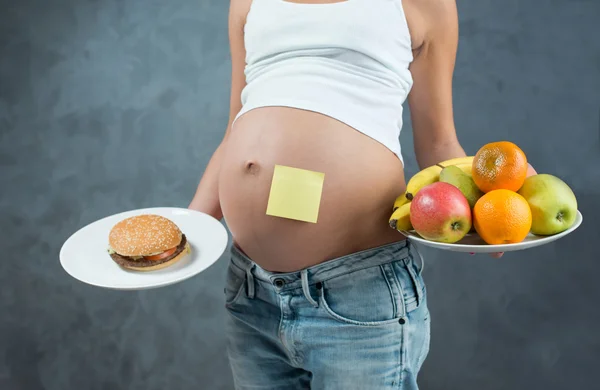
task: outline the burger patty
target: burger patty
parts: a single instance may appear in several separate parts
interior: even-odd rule
[[[110,254],[111,258],[119,265],[125,267],[136,267],[140,268],[154,266],[167,262],[171,260],[177,256],[185,249],[187,241],[185,234],[182,234],[182,238],[180,243],[177,247],[175,252],[171,255],[167,257],[160,260],[149,260],[142,258],[138,259],[134,259],[130,257],[120,255],[116,253]]]

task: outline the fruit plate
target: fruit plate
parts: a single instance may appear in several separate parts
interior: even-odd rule
[[[469,233],[461,240],[456,243],[451,244],[447,243],[436,242],[424,239],[419,234],[414,231],[400,231],[409,239],[422,245],[438,249],[453,251],[458,252],[481,253],[507,252],[528,249],[547,244],[557,240],[575,231],[582,224],[583,217],[580,211],[577,211],[577,215],[574,223],[569,229],[557,234],[549,236],[541,236],[529,234],[521,243],[492,245],[486,243],[481,239],[477,233]]]
[[[193,277],[206,269],[216,262],[224,252],[228,242],[228,237],[225,227],[217,220],[207,214],[183,208],[165,207],[157,207],[132,210],[112,215],[96,221],[78,230],[65,241],[60,251],[60,262],[65,271],[74,278],[82,282],[98,287],[121,290],[140,290],[167,286]],[[168,267],[154,271],[144,272],[125,270],[113,261],[107,252],[109,232],[116,223],[128,217],[149,213],[164,216],[174,222],[186,236],[192,250],[190,254]]]

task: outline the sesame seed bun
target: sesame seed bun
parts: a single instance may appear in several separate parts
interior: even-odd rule
[[[127,218],[117,223],[111,230],[109,234],[109,244],[112,249],[120,255],[125,256],[148,256],[158,254],[178,246],[182,239],[182,232],[176,224],[167,218],[158,215],[150,214],[136,216]]]

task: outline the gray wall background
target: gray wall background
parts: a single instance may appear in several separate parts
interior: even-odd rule
[[[0,265],[0,388],[10,390],[148,389],[232,389],[230,373],[224,351],[222,291],[225,258],[197,277],[177,285],[156,290],[124,293],[93,288],[68,277],[58,263],[58,252],[65,239],[78,228],[106,215],[138,207],[187,206],[203,171],[224,130],[228,114],[229,68],[226,0],[86,0],[0,0],[0,247],[5,252]],[[600,209],[600,1],[536,0],[475,1],[459,0],[460,42],[455,78],[455,113],[459,137],[470,154],[484,143],[506,138],[521,145],[538,171],[558,175],[575,189],[585,220],[580,230],[552,245],[507,255],[502,260],[425,250],[433,325],[431,352],[419,379],[424,390],[597,389],[600,358],[600,294],[598,252]],[[409,121],[401,137],[406,155],[408,176],[418,171],[411,148],[412,130]]]

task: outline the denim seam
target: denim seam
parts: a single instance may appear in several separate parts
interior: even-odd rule
[[[294,361],[294,355],[290,349],[289,350],[288,344],[286,340],[285,333],[287,327],[285,323],[283,303],[283,297],[277,293],[278,301],[279,299],[280,312],[279,337],[282,346],[285,351],[287,356],[290,361]]]
[[[289,320],[290,324],[289,331],[291,338],[291,343],[292,347],[287,347],[290,352],[290,361],[294,363],[297,368],[301,367],[304,357],[303,350],[302,352],[301,345],[295,340],[298,340],[298,337],[296,337],[295,332],[297,332],[298,326],[300,325],[300,321]],[[290,304],[291,307],[291,301]]]
[[[425,359],[424,360],[425,353],[427,349],[427,345],[430,341],[430,332],[426,332],[423,342],[421,345],[420,351],[418,357],[417,363],[419,367],[423,364]],[[429,319],[425,320],[429,322]]]
[[[406,318],[408,314],[408,306],[409,302],[406,298],[404,293],[404,289],[398,278],[395,269],[392,263],[386,265],[388,269],[390,281],[394,289],[394,297],[398,311],[396,314],[396,318]]]
[[[229,263],[232,265],[238,270],[240,271],[240,276],[243,273],[245,276],[245,269],[243,268],[238,264],[234,261],[233,260]]]
[[[393,274],[395,281],[396,285],[397,284],[400,296],[400,303],[402,306],[402,313],[403,313],[402,317],[405,318],[408,316],[409,310],[409,303],[410,303],[414,302],[412,300],[408,301],[405,296],[404,286],[403,286],[398,277],[396,270],[394,270]]]
[[[399,372],[398,389],[402,390],[404,382],[406,371],[407,349],[406,347],[407,343],[407,337],[408,332],[405,331],[404,327],[400,339],[400,343],[399,348],[400,352],[399,356],[400,360],[399,368]]]
[[[418,277],[415,272],[416,271],[412,268],[412,264],[414,264],[414,258],[411,253],[411,255],[409,255],[410,261],[406,259],[403,260],[404,263],[411,280],[414,285],[416,293],[417,305],[417,309],[421,304],[423,299],[422,295],[423,295],[421,283],[419,281]]]
[[[399,343],[398,360],[397,368],[395,377],[396,376],[395,380],[396,382],[394,388],[395,386],[398,390],[402,388],[403,375],[404,368],[402,364],[403,356],[403,347],[402,349],[404,334],[404,330],[403,328]]]
[[[230,307],[236,303],[240,298],[242,294],[242,293],[245,289],[246,280],[243,280],[242,284],[241,284],[232,300],[225,302],[226,306]]]
[[[356,325],[354,326],[371,327],[384,326],[392,324],[397,323],[398,319],[396,318],[380,321],[359,321],[347,318],[338,314],[331,309],[327,303],[324,296],[325,284],[323,287],[320,291],[321,291],[320,296],[321,305],[324,309],[327,314],[334,319],[345,324]]]
[[[366,262],[359,267],[353,266],[360,261],[363,261],[364,259],[353,261],[343,265],[342,266],[338,265],[332,266],[326,269],[320,269],[315,273],[309,273],[309,278],[314,281],[310,285],[320,282],[326,282],[326,281],[334,278],[343,276],[369,268],[391,263],[396,261],[390,252],[386,251],[375,255],[383,257],[385,256],[386,260],[375,264],[371,264]],[[288,283],[289,284],[278,291],[289,291],[297,288],[301,288],[301,286],[291,286],[296,284],[301,283],[301,278]],[[332,275],[327,275],[323,278],[318,276],[340,267],[346,268],[346,270]],[[286,274],[282,274],[280,275],[274,276],[274,278],[281,277]],[[407,251],[406,256],[401,257],[404,259],[409,255]],[[288,273],[288,275],[293,274],[297,274],[298,272]]]
[[[242,293],[245,289],[246,281],[246,274],[240,275],[231,270],[226,271],[228,272],[232,272],[238,277],[242,280],[242,282],[238,288],[234,296],[231,300],[225,302],[226,307],[230,307],[236,303],[240,298],[242,294]]]
[[[292,295],[299,294],[303,294],[303,290],[302,286],[297,286],[284,290],[279,290],[279,292],[284,292]],[[417,300],[416,297],[411,298],[406,300],[406,297],[402,296],[402,300],[404,303],[406,309]],[[330,279],[329,279],[319,281],[324,285]],[[309,283],[309,286],[313,286],[319,282]],[[397,282],[396,276],[394,272],[394,281]],[[263,283],[267,283],[263,280],[259,280]],[[411,311],[417,308],[415,306]],[[410,311],[406,310],[406,314]],[[267,286],[271,286],[269,283]],[[345,275],[340,275],[343,276]],[[399,318],[401,317],[396,317]]]
[[[356,271],[373,266],[375,265],[370,264],[366,264],[360,268],[353,268],[354,265],[365,260],[365,257],[358,254],[362,253],[370,250],[366,250],[357,254],[348,256],[346,257],[342,257],[336,260],[335,264],[329,264],[318,269],[317,272],[312,273],[314,278],[319,275],[330,271],[336,268],[341,267],[351,268],[352,272]],[[377,251],[373,253],[370,257],[376,257],[382,255],[391,255],[390,248],[384,247]],[[405,246],[400,249],[400,251],[406,251],[406,258],[409,254],[408,248]],[[383,263],[376,264],[379,265],[384,264],[390,261],[394,261],[393,258]],[[342,275],[348,272],[341,272],[340,275],[333,276],[333,277]],[[386,256],[387,258],[392,257],[390,256]],[[332,277],[326,278],[328,279]]]
[[[318,270],[319,272],[324,271],[328,271],[333,268],[337,267],[339,263],[347,263],[349,259],[356,261],[361,261],[365,259],[365,255],[369,254],[369,257],[373,257],[381,252],[389,252],[393,246],[397,246],[403,244],[399,250],[401,251],[408,248],[407,243],[394,242],[375,248],[370,248],[366,249],[347,255],[341,257],[331,262],[331,264],[326,264],[330,266],[330,267]],[[373,254],[368,253],[370,252],[374,252]],[[318,267],[319,265],[315,266]]]
[[[394,318],[398,318],[398,308],[396,292],[393,287],[388,274],[388,267],[385,267],[387,266],[383,264],[379,266],[379,267],[386,282],[389,291],[393,306],[393,316]]]
[[[394,261],[394,259],[398,254],[402,254],[402,260],[410,255],[409,242],[395,242],[376,248],[371,248],[338,258],[330,262],[321,263],[307,269],[308,277],[314,280],[315,283],[319,281],[323,282],[334,277],[341,276],[348,273],[348,271],[353,272]],[[254,263],[242,253],[232,253],[232,263],[239,269],[245,272],[245,266]],[[286,278],[292,276],[296,279],[299,272],[287,272],[285,273],[277,273],[270,276],[270,280],[265,280],[259,277],[256,278],[271,284],[275,278]],[[384,262],[379,262],[372,264],[365,260],[371,257],[384,257],[388,259]],[[290,282],[278,291],[287,291],[292,288],[290,285],[299,282],[300,278]],[[330,272],[337,268],[342,268],[340,272],[330,275],[319,276]],[[397,250],[392,249],[397,246],[401,247]],[[356,266],[362,262],[365,262],[359,266]],[[370,253],[368,257],[364,255]],[[311,270],[311,268],[316,268],[316,270]]]

